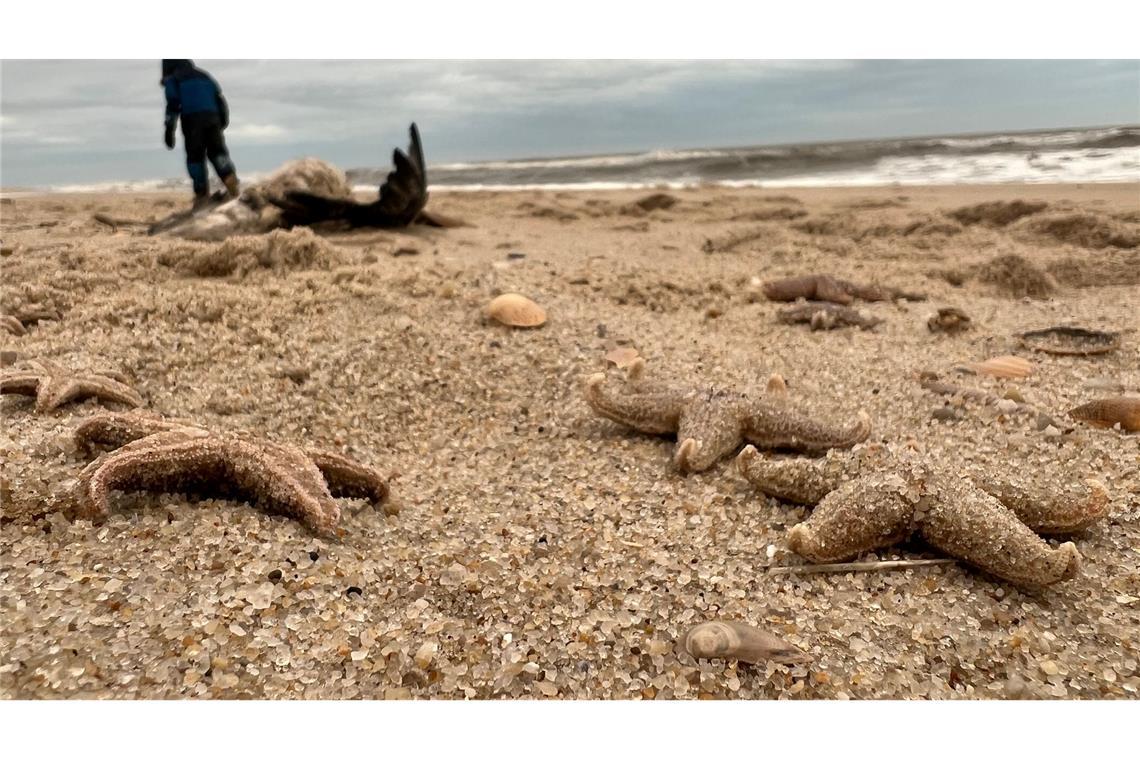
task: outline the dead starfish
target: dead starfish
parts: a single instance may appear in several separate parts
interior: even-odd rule
[[[672,460],[681,472],[703,471],[747,441],[766,448],[784,448],[810,453],[819,453],[831,448],[846,448],[866,439],[871,429],[870,417],[863,411],[849,428],[840,428],[822,423],[789,409],[783,398],[783,381],[777,374],[769,382],[769,392],[775,399],[762,401],[728,389],[709,387],[678,388],[643,379],[644,360],[639,358],[629,365],[626,389],[613,394],[604,388],[605,374],[593,374],[586,382],[585,399],[592,409],[600,415],[643,432],[655,434],[676,434],[678,443]]]
[[[247,495],[268,511],[297,518],[319,534],[334,535],[341,511],[333,497],[366,498],[379,505],[388,498],[388,484],[377,471],[334,453],[304,449],[236,432],[214,432],[180,422],[134,414],[106,414],[89,417],[76,430],[75,439],[80,448],[89,449],[94,444],[104,444],[118,449],[92,462],[81,472],[76,489],[77,515],[89,518],[104,517],[109,511],[109,495],[112,490],[197,490],[215,493]],[[384,509],[388,515],[397,511],[389,504]]]
[[[801,298],[811,301],[824,301],[847,305],[857,298],[868,301],[882,301],[904,298],[908,300],[926,300],[922,294],[904,292],[899,289],[874,285],[863,285],[840,279],[824,274],[817,274],[785,278],[768,282],[763,285],[763,291],[770,301],[794,301]]]
[[[833,451],[821,460],[762,458],[754,447],[746,447],[736,460],[742,474],[762,491],[776,498],[816,506],[809,518],[788,531],[788,547],[814,563],[840,561],[903,541],[917,533],[932,546],[998,577],[1025,586],[1044,586],[1073,577],[1079,571],[1080,555],[1072,541],[1053,548],[1036,534],[1067,534],[1080,531],[1105,515],[1109,502],[1108,490],[1096,480],[1087,480],[1088,492],[1077,498],[991,471],[972,479],[936,469],[904,452],[892,452],[881,446],[866,446],[838,457]]]
[[[847,326],[855,326],[865,330],[871,329],[884,321],[879,318],[865,315],[853,308],[823,301],[804,301],[777,311],[777,321],[787,324],[804,323],[809,324],[812,330],[826,330]]]
[[[26,368],[0,373],[0,393],[35,396],[35,412],[42,413],[50,411],[66,403],[90,397],[121,403],[133,407],[142,406],[143,400],[140,395],[126,384],[127,378],[120,373],[108,371],[96,373],[78,373],[68,370],[55,362],[40,360],[25,362]]]

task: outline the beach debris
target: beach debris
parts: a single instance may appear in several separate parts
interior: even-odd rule
[[[1016,297],[1028,297],[1042,300],[1057,292],[1057,283],[1053,277],[1022,256],[1015,254],[1006,254],[994,258],[989,261],[974,268],[971,272],[982,282],[992,286],[1004,295]]]
[[[127,384],[127,378],[116,372],[78,372],[70,370],[55,362],[47,360],[30,360],[10,371],[0,373],[0,394],[17,394],[35,397],[35,412],[42,414],[53,410],[67,403],[92,397],[133,407],[142,406],[143,398]]]
[[[679,202],[677,198],[666,193],[654,193],[643,197],[621,208],[621,213],[637,215],[657,210],[666,210],[671,208]]]
[[[420,251],[418,248],[410,246],[399,246],[391,252],[392,257],[411,256],[419,255]]]
[[[1119,425],[1120,429],[1126,432],[1140,432],[1140,397],[1130,396],[1118,396],[1098,399],[1087,403],[1070,410],[1069,416],[1098,428],[1113,428]]]
[[[1080,554],[1072,541],[1053,548],[1037,534],[1063,535],[1081,531],[1107,515],[1110,500],[1107,488],[1095,479],[1085,480],[1083,491],[1054,485],[1057,479],[1039,476],[1032,483],[1018,473],[995,468],[977,476],[962,478],[957,468],[937,469],[914,451],[878,445],[859,447],[851,452],[830,452],[822,459],[767,459],[749,445],[737,457],[737,468],[747,480],[768,496],[815,507],[808,518],[788,531],[788,548],[814,563],[838,562],[900,543],[917,534],[931,546],[995,576],[1022,586],[1044,586],[1074,577],[1080,568]]]
[[[335,535],[341,509],[333,497],[366,498],[374,505],[385,504],[386,514],[389,491],[385,478],[373,469],[335,453],[282,444],[241,432],[215,432],[182,422],[136,413],[120,414],[106,413],[87,418],[74,432],[75,443],[80,450],[89,450],[95,445],[106,445],[116,449],[90,463],[81,473],[75,488],[75,510],[78,517],[91,519],[104,517],[110,512],[109,497],[113,490],[143,490],[166,491],[176,484],[179,491],[190,490],[219,495],[242,494],[263,509],[298,519],[319,535]]]
[[[1023,358],[1011,355],[1004,355],[976,363],[965,365],[971,370],[976,373],[1004,379],[1016,379],[1026,377],[1032,373],[1033,369],[1032,363]]]
[[[618,347],[608,352],[604,358],[609,362],[622,369],[629,367],[633,362],[639,358],[639,352],[635,349],[631,347]]]
[[[1083,356],[1101,355],[1117,350],[1120,344],[1119,333],[1094,330],[1072,326],[1057,326],[1038,330],[1023,332],[1016,335],[1023,346],[1038,351],[1054,355]]]
[[[972,325],[972,319],[962,310],[955,307],[944,307],[938,309],[937,313],[929,317],[927,321],[927,327],[932,332],[958,333],[970,329]]]
[[[10,335],[19,336],[25,335],[27,331],[21,321],[14,316],[5,314],[0,316],[0,324]]]
[[[776,402],[754,398],[727,388],[711,386],[674,386],[643,378],[645,361],[639,357],[628,366],[625,386],[615,392],[605,388],[606,375],[597,372],[585,381],[585,400],[598,415],[645,433],[656,434],[676,434],[677,442],[672,461],[681,473],[705,471],[720,459],[731,454],[746,441],[765,448],[781,448],[817,454],[831,448],[846,448],[866,439],[871,431],[871,418],[861,410],[849,426],[844,427],[821,421],[790,409],[782,399]]]
[[[848,326],[855,326],[865,330],[873,328],[884,321],[880,318],[866,316],[857,310],[850,307],[823,301],[805,301],[780,310],[776,314],[777,321],[785,324],[804,323],[809,324],[812,330],[828,330]]]
[[[755,626],[733,621],[711,621],[694,626],[685,633],[682,639],[683,645],[688,654],[696,659],[734,659],[744,662],[754,664],[770,661],[783,664],[805,664],[812,661],[812,657],[788,642]]]
[[[487,307],[487,315],[493,319],[505,325],[516,327],[528,328],[541,326],[546,322],[547,316],[545,310],[532,300],[518,293],[507,293],[494,298]]]
[[[862,285],[823,274],[790,277],[765,283],[762,289],[769,300],[789,302],[804,299],[810,301],[827,301],[846,306],[857,299],[868,301],[883,301],[901,298],[914,301],[926,300],[924,295],[876,285]]]
[[[949,558],[931,559],[895,560],[796,565],[771,567],[767,571],[771,575],[804,574],[842,573],[855,572],[871,572],[885,570],[898,570],[940,565],[955,564],[957,560]]]
[[[946,215],[966,226],[980,224],[992,227],[1004,227],[1024,217],[1041,212],[1048,206],[1045,202],[1029,202],[1018,199],[1011,201],[993,201],[962,207],[946,213]]]
[[[398,149],[393,152],[394,168],[379,188],[378,199],[370,203],[358,202],[353,196],[353,189],[344,171],[314,157],[286,163],[265,180],[244,190],[239,198],[229,200],[223,192],[202,208],[175,212],[147,228],[150,235],[166,235],[190,240],[219,241],[239,234],[260,234],[279,228],[320,225],[342,228],[400,228],[419,222],[428,198],[426,168],[417,126],[413,123],[409,129],[410,143],[407,153]],[[454,226],[451,220],[433,214],[421,221],[438,226]]]

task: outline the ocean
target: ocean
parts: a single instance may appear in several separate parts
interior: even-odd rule
[[[943,184],[1140,182],[1140,125],[1110,127],[793,144],[727,148],[656,150],[639,153],[439,164],[430,163],[430,133],[425,135],[430,190],[436,191],[563,189],[678,188],[709,183],[733,187],[797,187]],[[58,191],[175,189],[187,186],[185,179],[178,179],[57,187]],[[349,168],[349,181],[361,191],[375,190],[390,170],[389,166]]]

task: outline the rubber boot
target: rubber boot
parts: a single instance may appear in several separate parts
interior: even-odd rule
[[[240,188],[239,181],[236,174],[229,174],[222,180],[227,190],[228,195],[231,199],[238,198],[240,194]]]
[[[210,200],[210,197],[208,193],[196,194],[194,198],[192,209],[194,212],[209,204]]]

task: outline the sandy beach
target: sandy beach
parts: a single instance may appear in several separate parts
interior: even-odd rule
[[[80,420],[110,407],[93,399],[37,415],[27,397],[2,397],[0,568],[0,696],[7,698],[987,698],[1136,698],[1140,687],[1140,436],[1069,419],[1068,410],[1097,398],[1140,392],[1140,186],[1133,183],[763,190],[714,187],[665,191],[675,204],[647,211],[635,204],[647,191],[434,193],[427,207],[472,226],[327,234],[276,233],[279,250],[257,240],[199,243],[148,237],[141,224],[189,203],[183,194],[23,195],[2,200],[2,313],[47,310],[59,318],[28,322],[25,335],[3,335],[3,364],[50,358],[72,369],[121,371],[153,411],[209,427],[332,449],[390,474],[396,515],[345,499],[341,539],[320,539],[299,522],[239,502],[166,493],[119,493],[105,522],[71,521],[57,507],[88,460],[71,441]],[[871,441],[911,446],[950,471],[1005,467],[1061,489],[1095,476],[1112,494],[1108,516],[1073,539],[1084,560],[1078,577],[1040,590],[1022,589],[959,563],[894,571],[774,575],[768,569],[805,563],[787,548],[785,534],[811,511],[759,494],[727,459],[705,472],[681,476],[670,463],[674,439],[637,433],[595,415],[583,401],[583,381],[594,372],[622,375],[605,356],[622,347],[636,349],[654,375],[685,384],[716,384],[762,395],[771,373],[783,375],[795,407],[820,419],[845,420],[864,409],[873,421]],[[879,326],[825,330],[781,323],[760,285],[774,278],[818,273],[924,293],[928,300],[852,304]],[[695,660],[676,644],[690,626],[712,618],[746,622],[774,633],[812,656],[806,666]],[[1056,356],[1024,347],[1014,334],[1064,324],[1121,333],[1119,350],[1096,356]],[[545,307],[549,321],[538,329],[510,329],[486,318],[485,304],[506,291],[524,294]],[[922,371],[1034,408],[1036,414],[936,396],[918,383]],[[1010,353],[1033,363],[1026,378],[1002,379],[956,372],[955,367]],[[932,333],[926,320],[942,306],[969,314],[973,328],[957,334]],[[917,539],[863,558],[884,560],[945,556]]]

